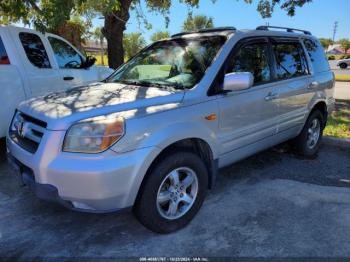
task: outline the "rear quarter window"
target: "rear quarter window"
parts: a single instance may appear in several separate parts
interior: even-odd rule
[[[2,40],[0,36],[0,64],[10,64],[10,62],[5,48]]]
[[[20,32],[19,37],[28,59],[33,65],[39,68],[51,68],[51,67],[47,53],[45,49],[45,47],[40,38],[38,35],[31,33],[21,33]]]
[[[329,64],[326,57],[324,50],[320,43],[317,41],[309,39],[304,39],[304,44],[308,53],[309,56],[312,63],[313,67],[315,73],[319,72],[328,71],[330,70]]]

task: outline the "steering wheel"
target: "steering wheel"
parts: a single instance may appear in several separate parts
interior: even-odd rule
[[[64,68],[76,68],[81,64],[77,61],[73,60],[68,62],[64,65]]]

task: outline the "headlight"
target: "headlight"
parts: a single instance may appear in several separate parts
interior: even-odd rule
[[[70,152],[93,153],[98,153],[103,151],[107,149],[119,140],[123,136],[124,132],[124,119],[120,117],[111,116],[102,116],[89,119],[79,122],[70,127],[65,137],[63,147],[63,151]]]

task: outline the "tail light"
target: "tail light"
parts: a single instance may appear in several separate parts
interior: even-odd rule
[[[0,58],[0,64],[5,65],[7,64],[8,66],[10,64],[10,60],[9,59],[7,56],[4,56]]]

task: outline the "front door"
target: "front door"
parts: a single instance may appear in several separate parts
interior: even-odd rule
[[[97,71],[95,67],[83,68],[83,63],[85,58],[72,46],[67,42],[63,39],[52,35],[48,35],[48,40],[50,44],[56,60],[61,76],[65,83],[68,88],[88,84],[92,82],[96,82],[98,79]]]
[[[278,121],[276,115],[278,108],[276,101],[277,97],[275,87],[270,83],[272,80],[272,68],[270,51],[270,47],[267,39],[261,38],[241,43],[234,52],[234,54],[228,63],[228,68],[224,73],[237,72],[251,72],[254,77],[254,86],[249,89],[241,91],[234,91],[220,95],[219,102],[220,113],[219,136],[221,143],[221,154],[223,155],[245,146],[253,144],[273,135],[276,133]]]

